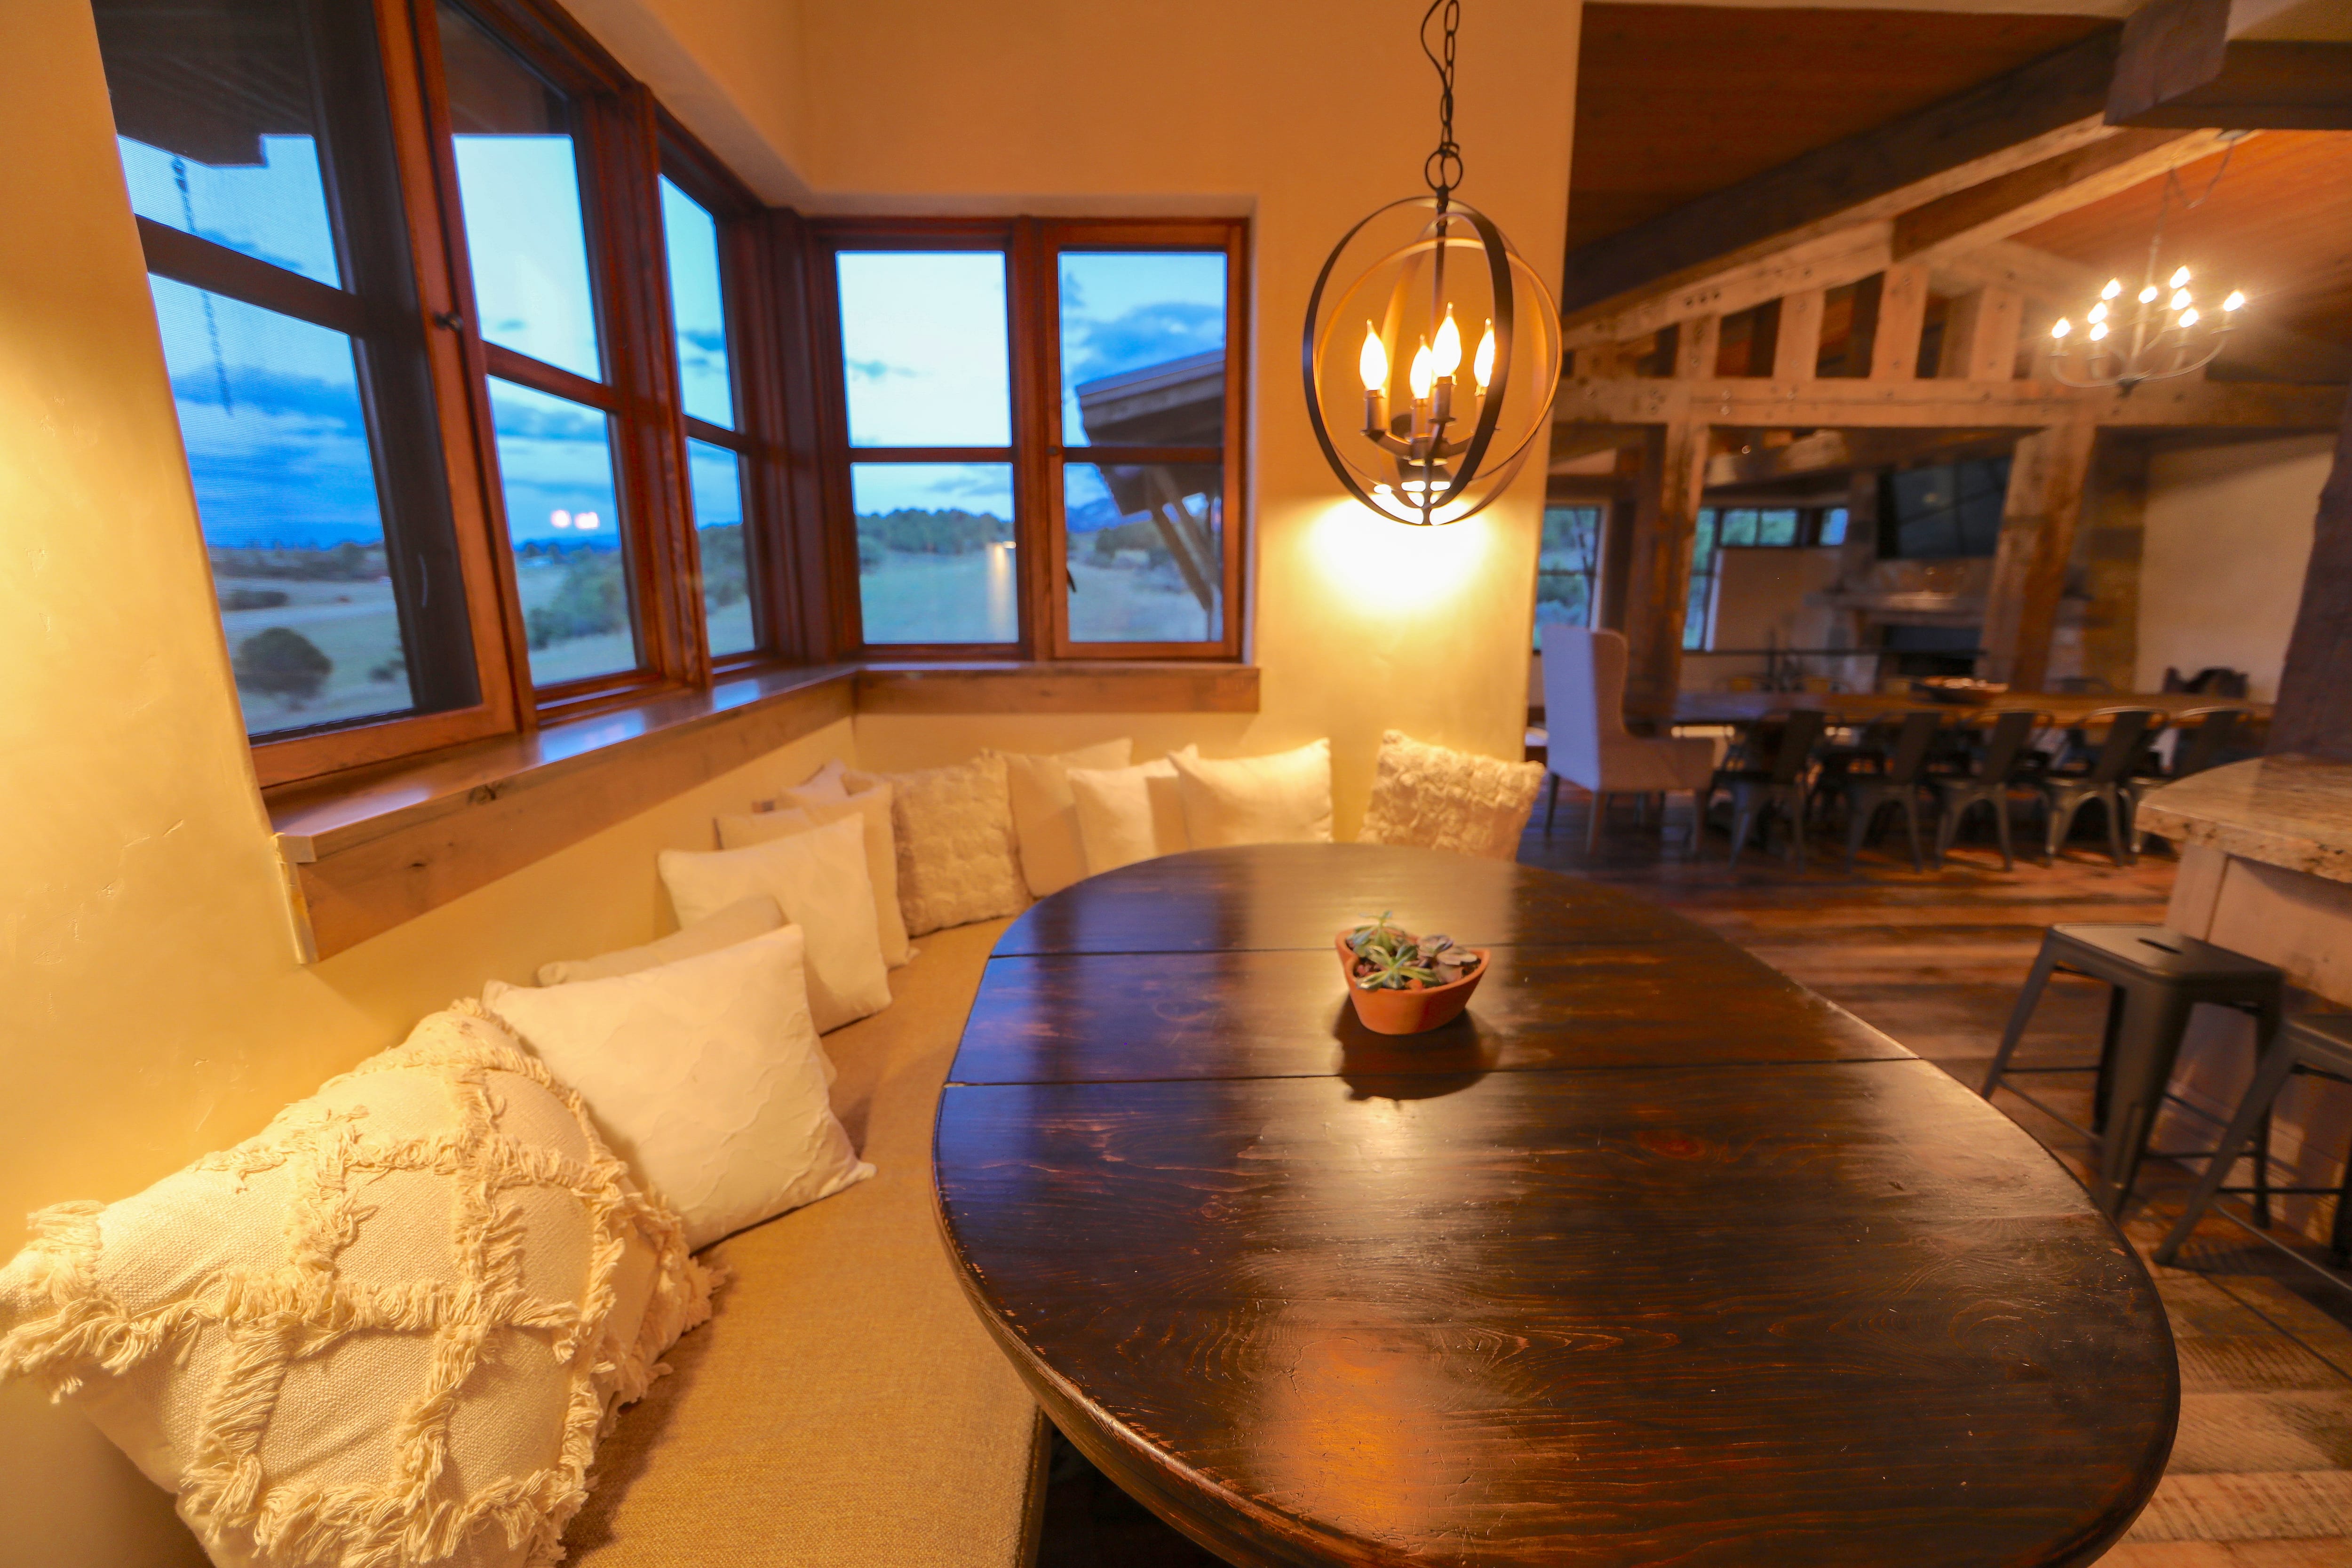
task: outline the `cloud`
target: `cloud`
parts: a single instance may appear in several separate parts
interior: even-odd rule
[[[845,367],[851,375],[872,381],[879,381],[889,376],[914,378],[919,373],[909,368],[892,364],[881,359],[845,360]]]
[[[1065,374],[1073,384],[1122,372],[1141,369],[1224,347],[1224,311],[1217,305],[1168,301],[1140,307],[1108,321],[1087,324],[1076,339]]]

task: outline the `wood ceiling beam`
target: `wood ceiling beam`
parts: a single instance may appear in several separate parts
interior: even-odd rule
[[[2137,129],[2126,131],[1925,204],[1901,215],[1893,225],[1893,255],[1898,259],[1934,261],[1941,256],[1968,252],[2000,241],[2048,219],[2112,195],[2219,150],[2231,138],[2224,132]]]
[[[2230,38],[2231,0],[2153,0],[2126,21],[2105,115],[2110,124],[2147,127],[2229,126],[2242,128],[2352,130],[2352,43]]]
[[[2017,438],[2015,430],[1929,429],[1822,429],[1779,447],[1768,447],[1750,452],[1721,452],[1710,459],[1705,479],[1707,489],[1785,484],[1792,480],[1824,479],[1858,468],[1879,468],[1906,465],[1929,458],[1946,458],[1975,449],[2001,452]]]
[[[2036,429],[2082,418],[2110,428],[2226,427],[2288,432],[2333,430],[2341,416],[2345,390],[2341,386],[2213,382],[2185,377],[2143,384],[2132,393],[2076,389],[2051,380],[1984,381],[1826,379],[1792,383],[1750,378],[1682,381],[1655,379],[1566,381],[1559,389],[1555,417],[1563,424],[1667,426],[1700,420],[1714,426],[1780,427]]]
[[[1563,348],[1572,351],[1590,349],[1646,336],[1667,326],[1697,319],[1734,314],[1778,298],[1838,287],[1883,270],[1892,262],[1892,223],[1883,219],[1853,224],[1761,258],[1732,265],[1678,288],[1667,289],[1631,302],[1623,310],[1595,313],[1563,329]]]
[[[1622,232],[1580,247],[1566,258],[1560,304],[1571,323],[1622,295],[1722,268],[1726,261],[1751,260],[1862,218],[1885,217],[2109,134],[2101,115],[2117,50],[2118,33],[2103,31],[1893,123],[1836,142]]]

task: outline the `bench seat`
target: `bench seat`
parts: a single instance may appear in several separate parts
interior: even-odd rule
[[[1033,1560],[1043,1508],[1046,1423],[966,1301],[937,1228],[930,1163],[937,1101],[989,952],[1008,922],[999,921],[929,934],[913,963],[892,973],[893,1005],[824,1037],[838,1069],[833,1100],[851,1135],[878,1173],[850,1190],[728,1238],[702,1254],[733,1276],[716,1296],[712,1321],[687,1335],[666,1357],[676,1371],[623,1413],[600,1450],[590,1500],[565,1534],[571,1562],[583,1568],[1022,1568]]]

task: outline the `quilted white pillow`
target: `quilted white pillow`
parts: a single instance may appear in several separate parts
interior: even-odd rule
[[[179,1513],[222,1568],[350,1563],[379,1568],[542,1568],[561,1558],[560,1533],[584,1500],[585,1474],[612,1409],[645,1392],[667,1345],[708,1315],[711,1276],[688,1257],[678,1216],[643,1195],[596,1132],[585,1107],[500,1026],[468,1002],[424,1019],[406,1040],[286,1109],[260,1133],[114,1205],[65,1204],[35,1215],[36,1238],[0,1272],[0,1375],[37,1375],[74,1402],[158,1484],[177,1494]]]
[[[538,984],[548,986],[629,973],[727,948],[784,925],[782,914],[772,897],[761,893],[737,901],[698,923],[640,946],[620,950],[591,959],[551,962],[537,970]]]
[[[1330,742],[1325,738],[1288,752],[1260,757],[1211,761],[1186,752],[1173,755],[1189,841],[1196,848],[1270,842],[1331,841]]]
[[[893,825],[898,860],[900,905],[910,937],[940,929],[1019,913],[1030,901],[1017,865],[1005,764],[1002,756],[987,755],[956,766],[887,775],[847,773],[844,783],[855,793],[886,782],[893,786]]]
[[[1071,769],[1066,772],[1087,873],[1092,875],[1190,847],[1173,757],[1129,767],[1106,770]],[[1181,755],[1192,755],[1188,746]]]
[[[1049,896],[1088,874],[1078,826],[1074,796],[1066,778],[1070,769],[1123,769],[1130,763],[1132,742],[1125,738],[1057,754],[999,753],[1006,763],[1009,798],[1023,874],[1029,892],[1034,899]]]
[[[803,931],[788,926],[724,950],[635,973],[549,988],[515,987],[493,981],[483,1003],[583,1097],[604,1138],[656,1197],[683,1216],[688,1245],[697,1248],[773,1215],[830,1195],[873,1174],[875,1168],[860,1160],[829,1104],[824,1060],[811,1020],[803,980]]]
[[[1505,860],[1516,859],[1523,832],[1546,772],[1541,763],[1512,763],[1414,741],[1393,729],[1383,733],[1370,800],[1359,837],[1362,842],[1423,847]]]
[[[823,1033],[880,1010],[891,1002],[866,863],[863,821],[846,819],[751,847],[712,852],[663,851],[656,861],[682,927],[691,927],[745,897],[764,893],[775,899],[789,921],[805,931],[805,973],[809,1005],[816,1028]]]
[[[721,814],[715,824],[722,849],[744,848],[856,816],[863,823],[867,870],[877,912],[878,939],[887,967],[897,968],[909,962],[912,953],[898,899],[898,882],[889,786],[882,785],[835,801],[811,800],[803,805],[780,807],[767,802],[752,815]]]

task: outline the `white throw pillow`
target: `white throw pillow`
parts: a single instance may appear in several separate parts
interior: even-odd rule
[[[844,783],[855,792],[886,782],[893,786],[893,825],[898,860],[900,904],[909,935],[1019,913],[1030,902],[1017,863],[1004,761],[1000,756],[984,756],[961,765],[889,775],[846,773]]]
[[[773,898],[761,893],[737,901],[698,923],[639,946],[616,951],[592,959],[551,962],[538,968],[536,980],[543,986],[607,978],[719,951],[783,926],[783,915]]]
[[[1181,752],[1171,759],[1177,767],[1184,817],[1191,847],[1198,848],[1270,842],[1330,842],[1332,836],[1329,741],[1325,738],[1288,752],[1258,757],[1212,761]]]
[[[1108,770],[1070,769],[1066,772],[1087,873],[1095,875],[1159,856],[1179,852],[1190,847],[1181,799],[1176,764],[1172,757],[1130,767]]]
[[[1512,763],[1415,741],[1392,729],[1383,733],[1370,804],[1358,838],[1362,842],[1423,847],[1505,860],[1516,859],[1522,834],[1546,772],[1542,763]]]
[[[835,803],[848,798],[850,791],[844,782],[847,764],[837,758],[827,763],[800,784],[783,789],[776,801],[760,804],[758,809],[769,809],[780,806],[802,805],[818,802]]]
[[[751,847],[712,852],[663,851],[657,859],[660,877],[670,892],[681,926],[692,926],[744,897],[763,893],[774,898],[787,920],[805,931],[805,973],[810,1008],[816,1028],[823,1033],[885,1008],[891,1001],[866,857],[863,821],[846,819]]]
[[[0,1273],[0,1376],[34,1375],[73,1400],[156,1483],[177,1495],[178,1512],[221,1568],[291,1568],[360,1562],[384,1568],[532,1568],[556,1562],[610,1409],[644,1393],[669,1343],[709,1315],[711,1275],[688,1257],[679,1217],[644,1194],[596,1131],[586,1107],[500,1026],[470,1002],[425,1018],[406,1039],[281,1111],[263,1131],[115,1204],[63,1204],[34,1216],[35,1238]]]
[[[803,931],[789,926],[727,949],[634,973],[548,988],[516,987],[492,982],[483,1003],[583,1098],[605,1140],[656,1196],[683,1216],[688,1246],[698,1248],[748,1226],[832,1194],[870,1175],[829,1105],[824,1063],[803,984]]]
[[[1108,770],[1127,768],[1131,759],[1132,741],[1124,738],[1058,754],[1001,753],[1006,765],[1010,804],[1024,878],[1031,896],[1044,899],[1088,874],[1067,773],[1070,769]]]
[[[887,967],[902,967],[912,956],[898,895],[898,879],[889,785],[880,785],[833,802],[813,800],[802,805],[779,807],[770,803],[752,815],[725,814],[716,820],[720,847],[726,849],[747,847],[855,816],[863,822],[869,879],[875,897],[878,937]]]

